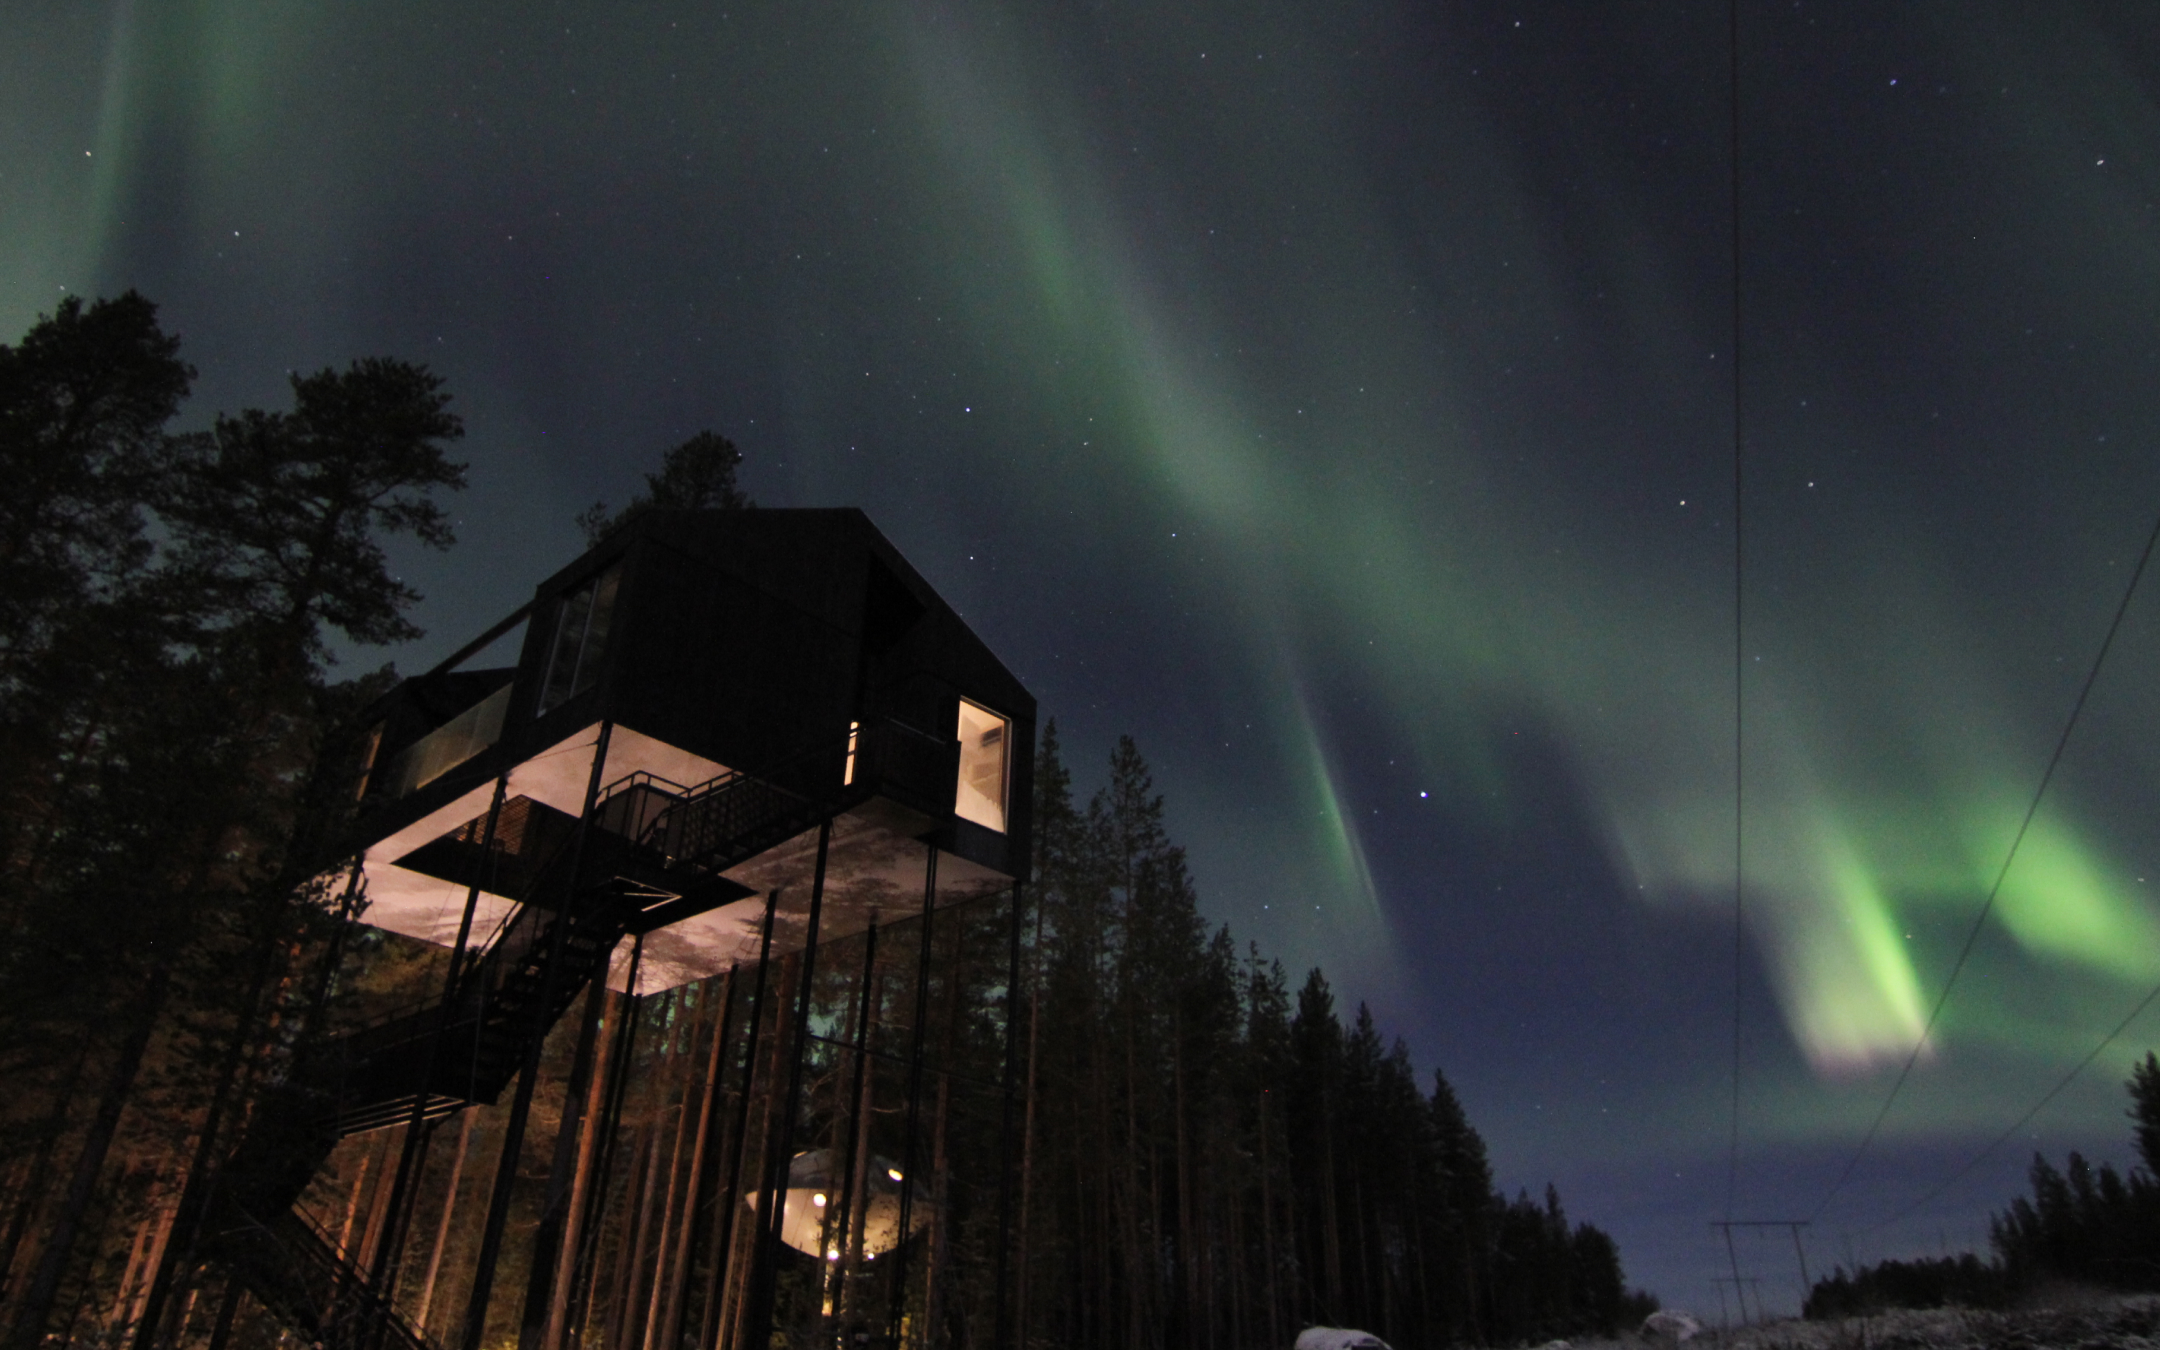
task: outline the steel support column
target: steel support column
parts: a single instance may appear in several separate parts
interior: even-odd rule
[[[606,971],[614,952],[613,948],[589,985],[540,1214],[532,1241],[526,1299],[521,1315],[519,1350],[540,1350],[551,1311],[568,1207],[574,1187],[586,1099],[591,1089],[592,1064],[607,986]]]
[[[565,1343],[572,1343],[589,1295],[592,1265],[596,1258],[600,1227],[616,1154],[620,1117],[635,1049],[636,1032],[644,1001],[636,994],[642,959],[643,933],[635,936],[626,978],[626,990],[609,1057],[608,1077],[603,1094],[601,1118],[597,1127],[600,1151],[595,1180],[588,1188],[579,1222],[576,1249],[570,1273],[561,1336]]]
[[[507,774],[497,777],[480,844],[480,848],[445,976],[436,1026],[427,1040],[420,1079],[391,1191],[386,1232],[379,1242],[369,1276],[371,1284],[386,1301],[392,1296],[400,1265],[412,1207],[417,1197],[417,1171],[423,1164],[432,1133],[427,1118],[441,1047],[454,1018],[459,983],[474,924],[478,899],[492,864],[495,836],[507,789]],[[380,1344],[381,1331],[378,1327],[369,1344]]]
[[[710,1224],[710,1208],[716,1184],[716,1156],[722,1131],[722,1087],[726,1065],[726,1047],[732,1024],[735,966],[731,964],[722,987],[721,1006],[708,1059],[707,1078],[686,1193],[688,1210],[681,1232],[661,1324],[660,1346],[677,1350],[692,1267]]]
[[[541,1023],[561,978],[565,941],[560,937],[550,945],[542,982],[542,991],[534,1006],[526,1050],[504,1138],[474,1274],[461,1343],[465,1350],[481,1350],[492,1285],[516,1180],[519,1159],[548,1027]],[[576,911],[583,850],[603,778],[613,729],[612,721],[601,722],[576,835],[569,846],[572,852],[568,889],[557,924],[566,926]]]
[[[927,846],[925,890],[921,916],[915,996],[908,1065],[908,1091],[902,1147],[897,1239],[894,1251],[893,1289],[888,1328],[888,1344],[898,1350],[907,1306],[907,1276],[916,1168],[915,1154],[919,1124],[923,1069],[924,1036],[927,1028],[938,864],[938,847],[933,843]]]
[[[799,1111],[804,1054],[814,995],[814,975],[831,831],[831,819],[820,822],[805,941],[797,974],[798,988],[792,1038],[789,1050],[789,1074],[773,1150],[767,1160],[759,1214],[759,1238],[753,1250],[752,1299],[747,1327],[748,1345],[762,1348],[769,1342],[774,1314],[785,1195],[793,1150],[796,1120]]]
[[[757,1047],[765,999],[769,955],[779,891],[768,892],[762,927],[744,1054],[739,1100],[724,1188],[714,1209],[719,1223],[718,1246],[713,1259],[698,1350],[717,1350],[718,1336],[726,1299],[727,1277],[733,1263],[735,1235],[740,1225],[736,1205],[741,1192]]]
[[[831,1273],[835,1310],[841,1309],[842,1288],[857,1259],[852,1225],[857,1197],[858,1149],[867,1147],[864,1116],[861,1107],[866,1083],[868,1034],[878,935],[878,917],[873,910],[866,936],[864,961],[857,994],[855,1059],[853,1080],[848,1101],[848,1126],[839,1183],[831,1188],[832,1203],[828,1207],[827,1232],[838,1229],[841,1259]]]

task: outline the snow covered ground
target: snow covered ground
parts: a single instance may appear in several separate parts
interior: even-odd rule
[[[1877,1316],[1833,1322],[1784,1321],[1721,1332],[1713,1328],[1684,1344],[1691,1350],[2160,1350],[2160,1296],[2120,1297],[2063,1293],[2045,1306],[2002,1312],[1956,1309],[1890,1311]],[[1611,1341],[1581,1340],[1572,1343],[1573,1350],[1668,1350],[1676,1344],[1669,1339],[1628,1336]]]

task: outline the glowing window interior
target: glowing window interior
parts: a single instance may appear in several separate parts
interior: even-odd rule
[[[958,735],[961,745],[955,812],[958,816],[1002,833],[1006,828],[1010,725],[1008,719],[964,699],[959,704]]]
[[[599,676],[621,571],[616,565],[562,599],[559,607],[555,632],[538,711],[546,712],[591,687]]]

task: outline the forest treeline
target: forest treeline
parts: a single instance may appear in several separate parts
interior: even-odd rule
[[[213,1184],[247,1122],[290,1064],[413,951],[350,924],[364,896],[335,882],[351,852],[360,711],[391,677],[339,678],[329,648],[410,640],[413,594],[389,570],[386,540],[453,543],[440,495],[464,484],[446,450],[463,432],[436,377],[413,363],[376,359],[293,378],[290,409],[218,415],[202,431],[173,430],[194,376],[148,302],[134,295],[63,304],[0,358],[0,1082],[0,1346],[246,1344],[268,1325],[196,1257],[181,1198]],[[1317,969],[1293,986],[1281,966],[1208,925],[1138,749],[1120,741],[1104,789],[1079,805],[1053,728],[1038,751],[1035,868],[1017,954],[1024,985],[1006,988],[1008,922],[983,904],[955,921],[935,997],[952,1009],[935,1058],[936,1173],[952,1176],[923,1261],[956,1273],[919,1322],[923,1344],[984,1344],[998,1307],[1029,1345],[1283,1347],[1306,1324],[1362,1325],[1401,1347],[1509,1343],[1616,1327],[1652,1306],[1627,1290],[1611,1238],[1567,1218],[1558,1197],[1497,1194],[1483,1143],[1442,1075],[1423,1078],[1362,1006],[1346,1013]],[[623,514],[596,507],[579,521],[594,538],[645,505],[741,505],[734,446],[707,434],[676,448]],[[716,981],[619,1006],[653,1026],[638,1063],[673,1066],[700,1025],[743,994]],[[465,1249],[451,1166],[428,1272]],[[320,1180],[353,1228],[365,1171]],[[661,1110],[694,1074],[646,1085]],[[1010,1050],[1016,1089],[1010,1115],[996,1096]],[[1009,1265],[1008,1309],[984,1279]],[[609,1256],[635,1285],[635,1250]]]
[[[2160,1291],[2160,1061],[2149,1051],[2126,1082],[2137,1163],[2126,1176],[2106,1162],[2096,1167],[2074,1150],[2061,1170],[2036,1152],[2028,1170],[2029,1191],[1990,1219],[1990,1260],[1971,1253],[1906,1261],[1889,1260],[1848,1272],[1841,1269],[1812,1287],[1803,1311],[1810,1318],[1847,1317],[1891,1307],[2003,1307],[2052,1285],[2065,1283],[2130,1292]]]
[[[1540,1200],[1497,1194],[1484,1145],[1442,1073],[1421,1082],[1405,1042],[1385,1040],[1363,1004],[1345,1019],[1320,969],[1292,988],[1281,965],[1203,923],[1182,850],[1170,840],[1142,755],[1128,738],[1113,751],[1107,785],[1078,809],[1053,722],[1044,734],[1036,772],[1037,1004],[1028,1012],[1030,1132],[1025,1166],[1028,1329],[1045,1344],[1112,1347],[1285,1345],[1306,1325],[1362,1326],[1398,1346],[1513,1343],[1632,1325],[1656,1305],[1626,1289],[1615,1243],[1593,1225],[1571,1225],[1551,1187]]]

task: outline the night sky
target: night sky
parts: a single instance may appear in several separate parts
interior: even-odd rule
[[[667,446],[710,426],[743,448],[746,486],[763,505],[861,505],[1036,692],[1091,789],[1119,732],[1138,738],[1196,870],[1205,912],[1301,972],[1313,963],[1457,1085],[1508,1190],[1556,1181],[1572,1212],[1616,1234],[1633,1281],[1715,1316],[1724,1257],[1709,1220],[1814,1216],[1911,1049],[2039,780],[2160,504],[2160,12],[2149,5],[1741,3],[1746,869],[1739,1169],[1728,1196],[1734,991],[1734,499],[1727,8],[1722,4],[1275,3],[297,4],[5,2],[0,22],[0,335],[11,341],[65,295],[144,291],[202,372],[192,413],[282,401],[284,373],[381,353],[424,360],[449,380],[473,465],[454,554],[400,553],[431,636],[395,659],[418,669],[511,608],[581,546],[571,517],[598,497],[621,503]],[[1934,1038],[1872,1149],[1808,1231],[1813,1266],[1978,1243],[2036,1147],[2130,1161],[2120,1081],[2160,1031],[2154,1012],[2004,1148],[1910,1218],[1882,1228],[2014,1121],[2160,980],[2160,577],[2138,598]],[[1738,1248],[1772,1305],[1795,1302],[1794,1260],[1783,1235]]]

